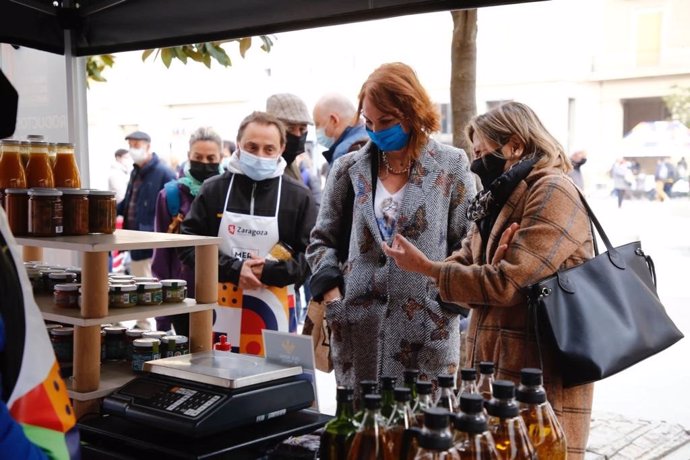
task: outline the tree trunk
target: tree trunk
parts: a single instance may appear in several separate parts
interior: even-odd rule
[[[453,145],[463,149],[467,152],[470,162],[473,158],[472,148],[465,135],[465,129],[470,119],[476,115],[476,61],[477,9],[451,10],[454,25],[451,49],[451,79],[450,83],[453,133]]]

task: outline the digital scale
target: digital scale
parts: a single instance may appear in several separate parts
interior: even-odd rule
[[[315,396],[312,384],[303,374],[301,366],[288,366],[271,362],[256,356],[217,351],[208,351],[150,361],[144,364],[145,374],[131,381],[104,399],[103,412],[146,426],[175,433],[186,437],[199,438],[245,426],[257,424],[311,406]]]

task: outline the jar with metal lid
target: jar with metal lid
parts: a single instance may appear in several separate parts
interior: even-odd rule
[[[142,338],[155,338],[160,340],[163,337],[169,335],[164,331],[146,331],[142,333]]]
[[[76,281],[77,283],[81,283],[81,276],[82,272],[81,267],[68,267],[64,269],[66,272],[73,273],[76,275]]]
[[[186,297],[187,293],[187,284],[186,280],[178,279],[166,279],[161,281],[163,292],[163,302],[168,303],[179,303],[183,301]]]
[[[155,277],[133,277],[134,278],[132,280],[136,283],[144,283],[159,282],[159,279]]]
[[[145,362],[161,358],[160,349],[160,340],[153,338],[140,338],[134,340],[133,343],[132,368],[134,372],[143,372]]]
[[[53,293],[55,290],[55,286],[58,284],[76,283],[76,274],[64,271],[59,271],[55,272],[48,272],[48,283],[46,286],[46,293]]]
[[[39,270],[40,275],[41,279],[40,284],[40,292],[42,293],[51,294],[53,291],[53,285],[50,284],[49,275],[55,273],[62,273],[65,271],[61,269],[45,268]]]
[[[164,358],[183,355],[189,353],[188,337],[181,335],[168,335],[161,338],[161,354]]]
[[[23,236],[28,234],[28,213],[29,201],[28,190],[25,188],[5,188],[4,207],[7,214],[8,223],[12,232],[15,236]]]
[[[111,234],[115,231],[115,227],[117,215],[115,193],[110,191],[96,190],[89,190],[89,233],[102,233]]]
[[[128,361],[132,361],[133,348],[133,344],[134,340],[141,338],[144,332],[149,332],[148,330],[140,329],[129,329],[126,331],[127,345],[127,354],[126,358]]]
[[[138,297],[138,305],[149,306],[158,305],[162,303],[163,299],[163,294],[162,285],[159,281],[155,283],[137,283]]]
[[[118,308],[125,308],[137,306],[138,299],[137,286],[133,284],[127,285],[110,285],[109,290],[109,307]]]
[[[60,187],[73,188],[77,189],[81,187],[80,173],[78,167],[75,154],[74,144],[68,143],[57,143],[55,161],[53,167],[54,178],[56,187]]]
[[[58,188],[62,192],[63,214],[63,235],[84,235],[89,233],[89,194],[88,190],[71,188]]]
[[[28,234],[35,236],[58,236],[63,234],[63,219],[62,192],[56,189],[48,188],[33,188],[28,191],[29,198],[28,225]]]
[[[106,355],[105,360],[124,360],[126,357],[127,342],[125,333],[126,329],[125,327],[113,326],[103,328],[106,334],[105,339]]]
[[[73,343],[74,327],[57,327],[50,329],[50,338],[56,357],[61,369],[61,376],[66,377],[70,376],[72,373],[73,349]]]
[[[55,284],[53,297],[55,306],[62,308],[79,308],[79,293],[80,285],[76,283],[70,283],[68,284]]]
[[[54,188],[54,178],[50,161],[47,142],[37,141],[30,144],[29,160],[26,166],[26,171],[27,188],[35,187]]]
[[[131,275],[112,274],[112,273],[108,275],[109,282],[115,282],[122,281],[133,282],[135,277]]]

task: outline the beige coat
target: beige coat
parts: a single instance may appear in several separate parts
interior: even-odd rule
[[[540,366],[534,332],[527,333],[527,303],[523,288],[553,274],[558,270],[580,264],[593,255],[592,240],[588,217],[573,183],[564,173],[555,169],[542,169],[533,171],[516,186],[500,213],[492,229],[486,249],[486,254],[482,257],[482,243],[477,227],[473,226],[461,249],[452,254],[444,265],[439,278],[439,288],[442,299],[462,304],[472,308],[468,338],[468,366],[476,365],[479,361],[493,361],[496,365],[496,378],[519,382],[520,368]],[[566,432],[569,460],[583,458],[588,435],[592,400],[593,384],[585,385],[567,389],[563,388],[557,362],[546,338],[542,337],[543,368],[547,396]],[[514,222],[520,223],[520,228],[510,245],[503,261],[494,266],[490,263],[503,231]]]

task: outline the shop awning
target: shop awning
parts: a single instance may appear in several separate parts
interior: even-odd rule
[[[208,41],[243,37],[419,13],[522,3],[535,0],[266,0],[98,0],[60,1],[61,6],[55,7],[52,0],[1,0],[0,5],[0,42],[29,47],[60,54],[65,52],[65,29],[75,30],[73,55],[80,56],[178,45]],[[385,40],[385,37],[371,37],[376,40]]]
[[[684,156],[690,157],[690,129],[678,121],[655,121],[651,122],[642,122],[636,125],[623,139],[621,143],[621,151],[623,157],[630,158],[661,157],[679,158]]]

